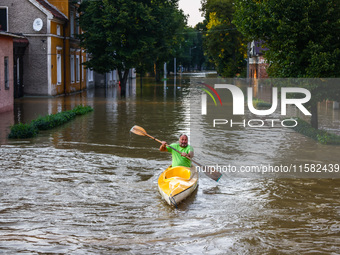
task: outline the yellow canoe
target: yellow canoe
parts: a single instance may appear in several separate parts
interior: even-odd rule
[[[159,192],[169,205],[177,207],[178,203],[179,203],[190,195],[197,188],[198,182],[198,174],[194,167],[190,168],[186,167],[179,166],[175,167],[169,167],[159,176],[158,183]]]

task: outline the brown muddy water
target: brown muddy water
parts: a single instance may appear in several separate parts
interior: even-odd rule
[[[203,117],[192,126],[193,117],[190,113],[190,76],[184,76],[158,84],[144,78],[142,91],[138,81],[132,81],[126,97],[121,97],[118,88],[88,90],[80,94],[54,98],[24,98],[16,100],[14,112],[0,114],[0,199],[0,253],[9,254],[240,254],[340,254],[340,178],[325,178],[325,174],[317,178],[300,178],[289,176],[277,178],[265,174],[243,178],[225,174],[217,184],[201,173],[198,190],[177,209],[168,206],[160,197],[157,186],[157,177],[170,163],[170,154],[158,152],[159,144],[152,140],[128,133],[132,125],[140,125],[150,134],[161,140],[175,142],[180,133],[188,133],[195,150],[196,160],[204,164],[214,163],[227,164],[238,167],[249,165],[271,164],[275,165],[328,164],[339,164],[340,147],[322,145],[287,128],[225,128],[213,129]],[[39,116],[73,108],[80,103],[93,106],[94,112],[78,118],[61,127],[39,133],[36,138],[23,140],[7,140],[9,126],[19,121],[28,122]],[[319,105],[322,127],[339,134],[340,114],[326,102]],[[206,74],[196,74],[197,78]]]

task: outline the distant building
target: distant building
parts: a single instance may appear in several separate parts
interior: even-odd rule
[[[248,53],[249,59],[249,73],[248,71],[249,78],[255,79],[268,78],[268,75],[266,70],[268,65],[265,60],[263,56],[263,52],[267,50],[266,48],[262,48],[261,46],[261,42],[255,41],[254,41],[249,44],[248,49],[249,49]]]
[[[94,73],[95,77],[95,86],[98,87],[107,87],[114,86],[118,84],[119,84],[119,77],[117,69],[112,71],[104,74]],[[129,74],[128,78],[131,79],[135,79],[136,77],[136,70],[135,68],[131,68],[130,70],[129,68]],[[122,76],[124,73],[123,71]]]

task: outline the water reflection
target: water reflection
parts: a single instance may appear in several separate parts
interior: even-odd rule
[[[170,142],[176,141],[178,133],[190,131],[191,143],[195,145],[196,160],[203,163],[216,162],[236,164],[261,163],[338,162],[339,147],[321,145],[295,132],[281,129],[262,129],[256,130],[238,127],[234,129],[210,129],[208,119],[200,115],[193,119],[190,110],[190,75],[184,75],[157,84],[152,78],[144,78],[142,90],[138,79],[134,82],[125,97],[121,97],[119,87],[91,90],[79,94],[55,98],[25,98],[17,100],[14,111],[1,115],[0,178],[0,251],[10,253],[49,253],[80,254],[92,253],[133,254],[173,253],[200,254],[299,254],[303,253],[336,254],[340,248],[340,204],[338,199],[340,179],[230,178],[226,175],[217,183],[201,175],[199,187],[196,193],[182,204],[178,210],[169,207],[161,198],[157,190],[157,178],[170,161],[170,155],[158,151],[159,144],[149,139],[129,134],[130,128],[135,124],[143,127],[155,137]],[[19,121],[28,122],[38,116],[69,109],[81,103],[94,106],[94,112],[78,118],[62,127],[40,133],[36,138],[17,141],[7,140],[8,126]],[[320,111],[324,125],[338,131],[339,113],[325,104],[320,104]],[[258,87],[257,96],[267,98],[267,91]]]

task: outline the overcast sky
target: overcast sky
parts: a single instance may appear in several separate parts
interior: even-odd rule
[[[185,14],[189,14],[190,16],[188,19],[188,25],[193,27],[198,23],[202,21],[203,21],[203,17],[201,17],[201,13],[199,10],[201,6],[200,0],[179,0],[179,8],[183,10]]]

